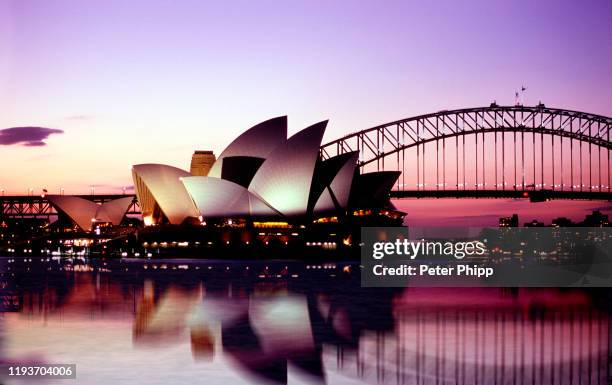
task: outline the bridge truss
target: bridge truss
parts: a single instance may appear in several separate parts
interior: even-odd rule
[[[43,195],[26,195],[22,196],[0,196],[0,220],[4,218],[13,218],[17,219],[34,218],[48,219],[49,217],[58,215],[56,209],[52,206],[47,198]],[[127,215],[132,215],[140,214],[140,208],[135,195],[126,195],[101,194],[97,195],[77,195],[79,197],[93,201],[101,204],[114,199],[130,196],[134,199],[127,210]]]
[[[492,106],[438,112],[396,121],[347,135],[322,146],[320,152],[324,159],[347,152],[360,151],[359,164],[363,172],[389,170],[403,171],[391,195],[397,197],[528,197],[538,196],[544,199],[611,199],[610,160],[612,118],[588,113],[546,107],[542,104],[535,106]]]

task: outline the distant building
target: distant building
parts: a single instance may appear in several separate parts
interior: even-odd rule
[[[517,214],[513,214],[512,216],[506,217],[501,217],[499,220],[499,227],[518,227],[519,225],[519,219]]]
[[[565,217],[560,217],[555,219],[554,219],[551,224],[554,227],[571,227],[577,225],[569,219]]]
[[[595,210],[590,214],[586,215],[585,219],[582,223],[583,226],[592,227],[605,227],[609,226],[609,222],[608,215],[602,214],[599,210]]]
[[[535,219],[530,222],[528,222],[524,223],[524,227],[544,227],[545,225],[544,223],[539,221]]]
[[[192,157],[190,169],[190,174],[194,176],[207,176],[212,166],[215,162],[216,158],[213,151],[195,151]]]

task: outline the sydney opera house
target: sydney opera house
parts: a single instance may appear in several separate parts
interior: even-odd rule
[[[141,164],[132,166],[132,175],[144,226],[140,233],[140,241],[145,240],[144,244],[166,241],[193,241],[208,233],[210,242],[220,239],[225,245],[236,240],[243,243],[278,241],[286,244],[299,238],[303,243],[310,239],[313,244],[346,242],[347,236],[367,225],[400,225],[405,214],[395,210],[389,199],[389,192],[397,180],[400,172],[383,172],[359,173],[358,152],[351,152],[323,160],[319,150],[328,121],[319,122],[287,138],[287,117],[283,116],[264,121],[245,131],[226,147],[216,159],[210,151],[195,153],[206,158],[195,172],[193,160],[191,172],[164,164]],[[84,231],[92,230],[92,224],[103,223],[119,224],[130,203],[129,198],[113,200],[100,205],[77,197],[54,196],[49,198],[54,206],[69,217]]]
[[[347,215],[350,209],[392,209],[387,195],[399,176],[399,172],[382,172],[359,174],[357,164],[359,152],[351,152],[322,161],[318,153],[328,121],[317,123],[287,138],[287,117],[277,117],[261,123],[249,129],[237,138],[223,151],[205,176],[194,176],[184,170],[161,164],[143,164],[132,166],[133,178],[145,225],[166,224],[179,225],[198,217],[200,221],[239,219],[255,221],[278,221],[295,223],[330,217],[340,218]]]

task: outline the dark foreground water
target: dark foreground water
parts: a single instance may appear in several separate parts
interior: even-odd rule
[[[550,289],[361,289],[358,266],[344,263],[315,264],[281,261],[261,263],[179,260],[151,261],[100,261],[29,258],[0,258],[0,271],[3,311],[0,317],[0,363],[39,364],[76,364],[77,379],[24,381],[9,376],[0,380],[4,384],[38,383],[51,384],[311,384],[608,384],[610,380],[610,290],[583,291]]]

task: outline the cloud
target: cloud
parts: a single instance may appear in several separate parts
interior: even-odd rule
[[[34,147],[44,146],[47,144],[44,142],[51,134],[62,134],[64,130],[42,127],[37,127],[29,126],[27,127],[15,127],[3,129],[0,129],[0,145],[16,145],[20,144],[25,146]]]

